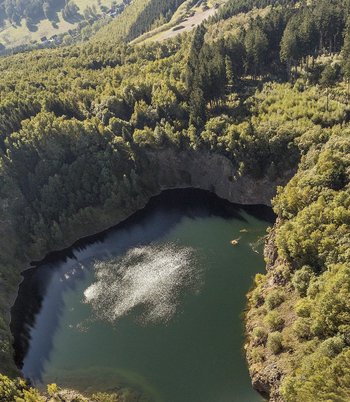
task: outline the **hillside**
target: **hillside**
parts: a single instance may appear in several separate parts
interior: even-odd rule
[[[104,40],[107,35],[113,37],[116,42],[121,40],[129,42],[141,35],[151,30],[155,27],[161,26],[170,20],[181,4],[185,2],[185,0],[170,0],[166,2],[159,0],[134,0],[124,13],[112,23],[100,30],[95,36],[95,40]]]
[[[342,0],[297,1],[287,0],[229,0],[207,21],[188,34],[159,42],[153,41],[133,45],[126,43],[158,26],[160,15],[169,22],[182,1],[135,0],[124,12],[89,41],[78,45],[36,51],[0,58],[0,215],[2,235],[0,239],[0,371],[13,376],[18,373],[13,361],[12,339],[9,329],[9,313],[20,278],[20,271],[32,261],[40,259],[50,251],[66,247],[79,238],[96,232],[120,221],[141,207],[168,182],[158,174],[163,163],[153,156],[168,152],[174,161],[181,155],[197,155],[205,169],[216,169],[207,156],[224,158],[231,171],[221,178],[220,188],[241,189],[243,203],[261,183],[274,195],[277,183],[281,185],[272,201],[277,220],[269,232],[265,252],[267,274],[256,276],[254,286],[248,296],[246,319],[246,354],[254,387],[272,402],[345,402],[350,400],[350,143],[349,100],[350,64],[350,2]],[[168,183],[196,185],[177,164],[169,163]],[[0,400],[11,401],[21,385],[9,385],[3,377],[0,381]],[[13,387],[12,396],[5,400],[7,387]]]
[[[213,2],[202,1],[194,2],[191,0],[185,0],[176,11],[168,22],[162,24],[154,29],[149,31],[135,39],[133,42],[134,44],[152,41],[161,41],[169,39],[186,32],[190,31],[212,16],[215,15],[218,10],[225,2],[225,0],[217,0]]]
[[[12,51],[18,51],[37,48],[52,47],[62,44],[66,45],[78,40],[84,40],[121,13],[129,1],[113,0],[78,0],[74,1],[56,0],[51,0],[47,1],[41,0],[22,1],[6,0],[0,1],[0,54],[8,54]]]

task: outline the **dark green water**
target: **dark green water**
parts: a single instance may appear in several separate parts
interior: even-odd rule
[[[250,402],[261,401],[259,395],[252,389],[244,357],[242,316],[245,305],[245,295],[251,285],[253,276],[265,269],[260,246],[256,244],[266,231],[268,210],[261,207],[246,210],[223,201],[208,193],[192,190],[179,190],[164,193],[152,201],[150,206],[130,220],[107,233],[53,257],[26,273],[13,314],[12,328],[16,337],[18,362],[23,361],[23,373],[36,384],[52,382],[86,391],[110,390],[121,385],[135,387],[160,402]],[[239,237],[239,245],[231,246],[230,241]],[[21,330],[20,323],[26,325],[27,331]]]

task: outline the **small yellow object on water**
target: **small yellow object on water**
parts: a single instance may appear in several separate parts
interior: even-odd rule
[[[235,239],[231,241],[231,244],[234,245],[238,245],[239,239]]]
[[[240,231],[241,233],[245,233],[249,231],[246,229],[241,229]]]

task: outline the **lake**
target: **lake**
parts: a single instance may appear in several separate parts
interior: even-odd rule
[[[16,362],[22,369],[24,375],[37,385],[55,382],[60,386],[75,388],[87,392],[112,390],[131,386],[150,400],[157,402],[257,402],[263,399],[252,389],[243,350],[244,336],[243,317],[246,301],[246,294],[256,273],[264,272],[263,237],[274,219],[271,209],[261,206],[243,207],[231,204],[203,190],[168,190],[151,200],[147,206],[119,225],[101,234],[79,241],[70,249],[52,254],[25,273],[12,314],[11,328],[15,338]],[[235,239],[238,245],[230,244]]]

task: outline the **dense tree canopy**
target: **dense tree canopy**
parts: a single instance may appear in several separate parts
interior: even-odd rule
[[[190,33],[162,43],[132,45],[124,43],[148,30],[161,15],[168,19],[182,1],[163,2],[135,0],[113,24],[101,30],[94,39],[84,44],[19,54],[0,59],[0,153],[1,235],[7,242],[0,241],[0,290],[0,317],[6,317],[10,290],[16,285],[21,265],[50,251],[65,246],[67,240],[82,236],[97,221],[103,227],[121,218],[124,212],[137,209],[156,189],[152,161],[148,153],[171,148],[175,152],[200,151],[219,153],[230,159],[237,175],[273,180],[280,176],[293,177],[287,186],[279,191],[273,203],[278,221],[271,235],[276,254],[267,275],[257,277],[256,286],[249,296],[247,355],[252,373],[262,372],[274,362],[280,382],[271,392],[289,401],[345,401],[349,398],[348,366],[350,343],[349,337],[350,163],[350,129],[347,85],[350,81],[349,2],[338,0],[298,2],[283,0],[231,0],[210,20]],[[0,318],[0,367],[10,373],[11,341],[5,319]],[[230,24],[242,12],[252,17],[237,30],[232,30]],[[210,37],[210,29],[224,19],[227,23],[219,39]]]

